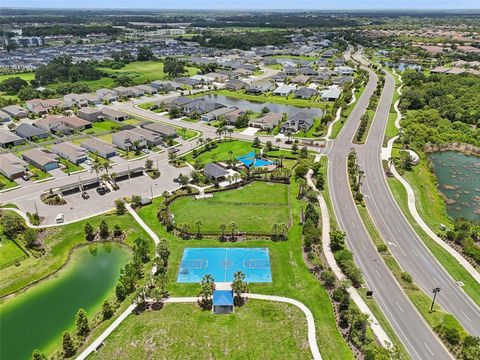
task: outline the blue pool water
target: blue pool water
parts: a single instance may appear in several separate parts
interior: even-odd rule
[[[256,158],[256,155],[255,151],[253,151],[245,155],[239,157],[236,159],[243,163],[246,167],[251,167],[253,163],[253,167],[262,167],[274,164],[274,162],[266,160]]]
[[[255,282],[259,283],[272,282],[269,253],[268,248],[186,248],[184,251],[177,279],[177,283],[199,283],[204,275],[210,274],[213,277],[215,282],[233,282],[233,274],[237,271],[242,271],[245,275],[245,282]]]

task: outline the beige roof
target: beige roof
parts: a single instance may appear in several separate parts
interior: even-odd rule
[[[52,152],[61,156],[64,155],[70,159],[74,159],[85,156],[87,152],[86,150],[70,142],[63,142],[52,146]]]
[[[21,173],[28,165],[25,161],[17,157],[11,153],[0,154],[0,172],[9,178],[15,174]]]
[[[53,161],[58,162],[58,156],[43,149],[38,148],[34,148],[29,150],[24,151],[22,155],[25,159],[29,159],[33,161],[41,166],[43,166]]]

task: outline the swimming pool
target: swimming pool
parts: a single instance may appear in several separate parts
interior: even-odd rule
[[[269,253],[268,248],[186,248],[184,251],[177,279],[177,283],[199,283],[204,275],[211,274],[215,282],[233,282],[233,274],[237,271],[242,271],[245,275],[245,281],[261,283],[272,282]]]
[[[262,167],[275,164],[274,163],[274,162],[262,159],[256,158],[256,154],[255,151],[253,151],[245,155],[239,157],[236,159],[243,163],[246,167],[251,167],[253,163],[253,167]]]

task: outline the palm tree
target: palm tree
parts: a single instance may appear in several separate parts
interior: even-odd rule
[[[235,222],[231,222],[229,225],[229,227],[231,231],[231,236],[233,239],[235,231],[237,230],[238,226]]]
[[[282,223],[281,225],[280,223],[280,230],[282,234],[282,237],[285,241],[286,237],[288,231],[288,227],[287,225]]]
[[[283,163],[284,155],[280,154],[278,158],[279,158],[280,164],[279,162],[279,167],[283,167]]]
[[[305,192],[305,189],[307,185],[307,181],[303,178],[299,178],[297,181],[297,182],[299,186],[298,198],[302,198]]]
[[[109,178],[108,174],[102,174],[100,178],[101,178],[101,179],[104,183],[108,182]]]
[[[204,139],[201,137],[199,137],[197,141],[197,142],[200,146],[204,143]]]
[[[201,226],[203,225],[203,221],[201,220],[197,220],[195,223],[195,224],[197,228],[197,238],[200,238],[201,233],[200,232]]]
[[[99,180],[99,176],[98,176],[100,169],[101,171],[102,166],[99,162],[95,161],[92,166],[92,167],[96,174],[97,178],[98,182]]]
[[[229,159],[231,162],[233,159],[233,151],[231,150],[228,151]]]
[[[108,176],[109,174],[108,170],[113,168],[112,167],[109,162],[108,160],[104,160],[102,164],[102,167],[105,171]]]
[[[226,225],[222,223],[222,224],[219,225],[219,228],[221,232],[221,239],[223,239],[225,235],[225,232],[227,227]]]
[[[279,228],[279,224],[275,223],[272,226],[272,230],[274,234],[274,238],[277,239],[278,237]]]
[[[227,131],[229,134],[230,140],[232,137],[233,129],[230,127],[227,129]]]
[[[278,136],[275,140],[276,144],[277,144],[277,148],[279,148],[279,144],[281,143],[281,140]]]
[[[132,145],[134,146],[135,150],[135,154],[138,155],[139,153],[139,149],[140,141],[136,140],[137,141],[134,141]]]
[[[221,137],[224,131],[225,130],[221,127],[220,127],[216,129],[216,136],[217,134],[220,138]]]
[[[391,168],[394,163],[394,159],[393,157],[389,157],[388,160],[388,169],[390,173],[391,169]]]

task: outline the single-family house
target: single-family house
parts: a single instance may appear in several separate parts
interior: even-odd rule
[[[126,120],[130,118],[130,115],[121,111],[105,107],[101,109],[101,110],[105,118],[109,120],[116,121],[122,121]]]
[[[313,68],[309,66],[305,66],[298,69],[297,74],[301,75],[312,76],[316,75],[317,73],[317,71]]]
[[[2,107],[2,111],[9,115],[13,118],[15,119],[19,119],[26,118],[28,115],[28,110],[16,105],[11,105],[3,108]]]
[[[77,116],[81,119],[91,122],[94,122],[103,120],[104,116],[102,110],[95,108],[89,107],[85,107],[78,110]]]
[[[353,82],[354,78],[351,76],[342,76],[335,78],[332,80],[332,84],[335,85],[339,85],[341,86],[347,83],[349,83]]]
[[[148,130],[148,129],[140,127],[136,127],[129,130],[130,131],[137,134],[141,136],[146,140],[147,146],[152,147],[162,144],[164,140],[164,137],[160,134],[156,132]]]
[[[191,76],[191,79],[198,80],[200,83],[205,84],[210,84],[215,81],[215,77],[211,77],[207,75],[204,75],[199,74]]]
[[[342,75],[353,75],[354,73],[354,69],[348,66],[337,66],[335,69],[336,72]]]
[[[201,85],[202,83],[198,80],[187,77],[182,77],[174,79],[174,81],[180,84],[180,85],[184,85],[194,87]]]
[[[172,81],[161,80],[152,81],[150,85],[159,91],[166,92],[173,91],[181,88],[181,86],[179,83]]]
[[[294,133],[300,131],[307,131],[313,126],[314,122],[314,115],[310,112],[302,110],[287,118],[289,119],[282,125],[280,132],[285,133],[290,132]]]
[[[70,133],[74,130],[81,131],[92,127],[92,123],[88,121],[81,119],[76,116],[45,116],[47,117],[37,120],[34,124],[35,126],[41,129],[57,134],[66,134]]]
[[[147,139],[138,132],[134,132],[130,130],[122,130],[112,135],[112,143],[119,148],[123,150],[127,151],[144,148],[147,146]]]
[[[49,171],[55,169],[59,167],[59,163],[58,156],[52,153],[47,150],[39,148],[35,148],[24,151],[22,154],[22,158],[27,162],[34,166],[43,171]]]
[[[246,91],[248,93],[257,95],[266,93],[273,90],[275,87],[270,81],[266,80],[259,80],[261,81],[252,82]]]
[[[291,66],[287,65],[283,67],[283,72],[288,76],[296,76],[297,74],[297,68],[295,66]]]
[[[250,120],[248,124],[250,127],[259,128],[263,130],[270,131],[282,121],[283,115],[278,113],[270,112],[266,114],[259,118],[254,119]]]
[[[238,77],[247,77],[252,75],[254,71],[242,68],[239,68],[232,71],[233,75],[233,76]]]
[[[170,126],[160,123],[154,122],[150,122],[152,123],[145,123],[141,125],[141,127],[149,131],[150,131],[154,132],[158,134],[163,138],[174,137],[172,138],[177,137],[177,133],[176,129]]]
[[[137,87],[134,86],[127,88],[130,89],[133,98],[134,97],[139,98],[139,97],[143,97],[145,94],[144,90],[141,89]]]
[[[222,104],[216,103],[202,98],[198,98],[186,104],[182,107],[182,110],[185,115],[190,115],[194,113],[203,114],[224,106]]]
[[[227,81],[225,85],[225,88],[228,90],[232,91],[236,91],[244,89],[248,87],[248,84],[245,82],[241,80],[237,79],[232,79],[228,81]]]
[[[0,110],[0,123],[4,122],[8,122],[11,121],[11,116],[5,112]]]
[[[157,94],[157,88],[154,87],[150,85],[144,84],[146,85],[139,85],[135,86],[135,88],[140,90],[143,91],[144,94],[153,95],[153,94]]]
[[[89,94],[85,93],[87,94],[82,94],[86,100],[88,104],[88,105],[95,106],[101,104],[101,100],[102,101],[97,95],[93,94]]]
[[[215,79],[215,81],[222,82],[226,82],[229,78],[229,76],[228,75],[216,72],[211,72],[204,75],[211,77]]]
[[[229,174],[229,173],[226,169],[219,165],[215,163],[209,163],[204,167],[203,172],[207,179],[212,180],[216,182],[224,180]]]
[[[279,86],[273,91],[273,95],[284,96],[286,96],[285,97],[289,95],[297,88],[294,87],[296,86],[283,84]]]
[[[77,165],[87,160],[88,156],[88,151],[70,142],[64,142],[53,145],[51,149],[52,153],[56,154],[65,159]]]
[[[96,138],[92,138],[82,142],[80,146],[90,152],[94,153],[103,158],[106,159],[116,156],[117,152],[114,147],[110,144],[102,140]]]
[[[236,107],[223,107],[218,109],[217,109],[202,115],[200,119],[207,122],[219,120],[222,116],[239,109]]]
[[[166,104],[169,109],[174,108],[183,109],[184,106],[194,101],[194,99],[189,98],[181,96],[180,96],[166,103]]]
[[[295,92],[295,96],[296,98],[309,99],[315,95],[316,94],[316,90],[311,88],[303,87],[298,89]]]
[[[113,89],[117,94],[118,98],[128,98],[133,96],[133,94],[131,88],[122,86],[121,86],[113,88]]]
[[[31,141],[33,141],[37,139],[48,138],[50,133],[33,125],[28,123],[22,123],[15,128],[15,133],[22,138]]]
[[[70,93],[72,94],[68,94],[64,95],[64,101],[65,105],[71,108],[72,107],[76,107],[80,108],[88,106],[88,102],[84,95]]]
[[[341,89],[337,87],[330,87],[327,89],[322,91],[321,94],[321,100],[324,101],[334,101],[340,97]]]
[[[237,122],[238,118],[246,113],[244,110],[238,108],[234,110],[223,115],[223,119],[224,118],[226,123],[232,125],[233,125]]]
[[[24,144],[25,140],[14,133],[8,130],[6,130],[0,129],[0,147],[3,148],[10,148],[14,146]]]
[[[47,114],[51,109],[61,107],[63,104],[63,102],[59,100],[55,99],[32,99],[26,101],[26,106],[28,110],[29,111],[35,114],[39,115],[43,114]]]
[[[110,103],[118,100],[118,96],[119,96],[116,91],[109,89],[107,89],[103,88],[96,91],[96,94],[101,101],[104,101]]]
[[[308,83],[310,79],[310,76],[304,75],[299,75],[292,78],[291,81],[294,84],[298,84],[302,85]]]
[[[0,173],[8,179],[13,180],[22,176],[25,175],[28,169],[28,164],[23,160],[11,153],[0,154]]]

